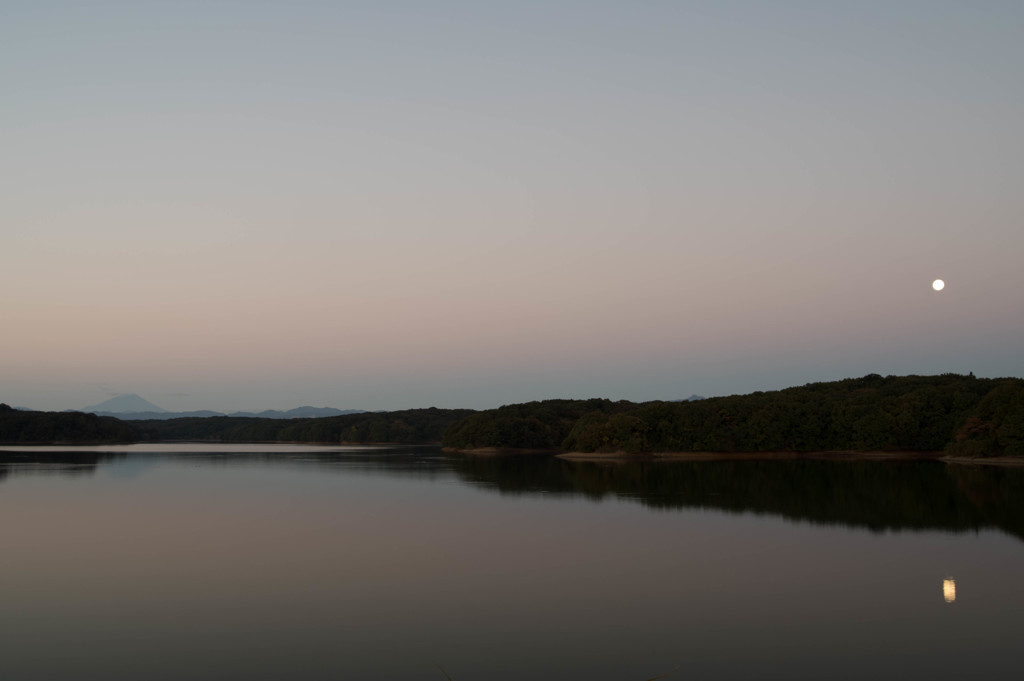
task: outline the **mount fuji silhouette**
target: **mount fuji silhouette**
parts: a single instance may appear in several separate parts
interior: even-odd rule
[[[125,420],[162,420],[170,418],[228,416],[256,418],[290,419],[295,418],[322,418],[332,416],[365,413],[365,410],[342,410],[330,407],[317,407],[305,406],[285,411],[275,410],[267,410],[256,413],[252,412],[233,412],[229,414],[209,410],[174,412],[164,409],[135,394],[122,394],[95,405],[76,410],[69,410],[96,414],[102,416],[112,416]]]
[[[156,405],[135,394],[125,394],[117,396],[95,405],[83,408],[78,411],[97,413],[97,412],[110,413],[135,413],[140,412],[163,413],[168,411]]]

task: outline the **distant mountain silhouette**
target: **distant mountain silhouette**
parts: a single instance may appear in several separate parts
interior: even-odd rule
[[[158,413],[166,413],[166,410],[150,402],[135,394],[123,394],[107,400],[98,404],[77,410],[82,412],[109,415],[120,415],[126,413],[151,412]]]
[[[319,418],[360,413],[365,413],[365,410],[343,410],[327,407],[320,408],[309,406],[304,406],[285,411],[275,410],[266,410],[259,412],[235,412],[228,414],[229,416],[244,417],[273,418],[277,419],[298,418]]]
[[[126,411],[119,411],[111,409],[103,410],[97,409],[108,403],[104,403],[96,407],[80,410],[89,413],[93,413],[100,416],[113,416],[122,420],[163,420],[180,418],[231,417],[239,417],[281,419],[318,418],[355,414],[368,413],[364,410],[340,410],[335,408],[325,407],[320,408],[308,406],[300,407],[285,411],[277,410],[267,410],[259,412],[235,412],[227,414],[222,412],[206,410],[175,412],[163,410],[153,404],[154,409],[146,409]]]
[[[140,420],[167,419],[191,417],[207,417],[226,416],[222,413],[208,410],[204,410],[183,412],[174,412],[162,410],[158,412],[152,411],[143,411],[121,412],[99,411],[89,412],[101,416],[112,416],[122,420]]]
[[[164,409],[135,394],[126,394],[114,397],[99,404],[77,410],[67,410],[95,414],[101,416],[111,416],[124,420],[143,420],[226,416],[281,419],[310,418],[320,418],[353,414],[366,413],[365,409],[341,410],[335,408],[304,406],[285,411],[277,410],[266,410],[259,412],[238,412],[226,413],[208,410],[173,412]]]
[[[707,399],[706,397],[694,394],[689,397],[680,399],[672,400],[672,402],[682,402],[697,401]]]

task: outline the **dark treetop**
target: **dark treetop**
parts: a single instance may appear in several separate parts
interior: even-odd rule
[[[805,452],[843,450],[866,451],[939,451],[962,456],[1024,455],[1024,382],[1020,379],[980,379],[970,375],[945,374],[938,376],[868,376],[767,392],[683,402],[651,402],[638,404],[603,400],[570,401],[554,400],[506,406],[468,416],[446,432],[443,444],[454,449],[501,448],[544,449],[585,452]]]

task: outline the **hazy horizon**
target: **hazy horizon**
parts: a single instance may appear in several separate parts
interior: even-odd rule
[[[763,2],[357,2],[32,2],[13,0],[0,9],[3,109],[0,199],[0,402],[42,410],[74,409],[133,392],[168,410],[262,411],[307,405],[376,411],[434,406],[481,408],[546,398],[674,399],[744,393],[877,373],[1021,376],[1024,365],[1024,132],[1024,4],[998,0],[831,3]]]
[[[235,413],[257,413],[265,411],[286,411],[305,407],[322,408],[334,408],[339,410],[386,411],[394,411],[435,407],[442,408],[461,408],[483,410],[510,404],[551,399],[575,399],[608,398],[602,395],[584,395],[555,395],[539,398],[525,398],[518,400],[501,400],[474,405],[456,404],[413,404],[388,408],[367,408],[357,405],[319,404],[305,403],[287,404],[256,409],[234,408],[201,407],[185,409],[167,409],[159,404],[154,404],[158,409],[151,411],[167,413],[211,411],[229,415]],[[781,385],[769,388],[753,388],[747,391],[727,393],[704,394],[692,393],[686,396],[655,398],[626,398],[612,397],[607,399],[640,402],[661,400],[672,401],[683,401],[693,398],[701,399],[751,393],[759,390],[766,391],[780,390],[792,387],[799,387],[808,383],[825,382],[847,378],[863,378],[861,375],[808,381],[803,383],[790,385]],[[102,403],[73,407],[50,408],[46,409],[31,407],[20,403],[10,402],[10,407],[32,409],[36,411],[87,411],[96,410]],[[146,396],[135,393],[109,393],[109,399],[125,396],[134,396],[141,397],[152,403]],[[978,376],[978,378],[1022,378],[1018,375],[991,376]],[[120,410],[126,413],[139,413],[152,410]],[[107,413],[117,413],[108,409]]]

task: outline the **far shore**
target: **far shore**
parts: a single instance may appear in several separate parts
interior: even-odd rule
[[[950,464],[967,465],[1024,466],[1024,457],[958,457],[945,455],[942,451],[869,451],[843,450],[811,452],[772,451],[768,452],[715,452],[711,451],[634,453],[622,451],[606,452],[577,452],[560,450],[504,448],[496,447],[465,449],[446,447],[445,452],[481,457],[536,455],[547,455],[566,460],[588,462],[673,461],[705,462],[710,461],[780,461],[803,460],[857,461],[939,461]]]
[[[686,461],[776,461],[801,460],[940,460],[944,454],[940,451],[871,451],[838,450],[834,451],[804,452],[775,451],[757,452],[718,452],[710,451],[688,452],[656,452],[652,453],[606,452],[595,453],[579,452],[569,452],[558,454],[559,458],[578,461],[643,460]]]
[[[562,455],[566,454],[565,450],[539,449],[498,447],[490,447],[465,449],[450,447],[444,447],[443,451],[447,453],[461,454],[482,457],[511,456],[534,455]]]
[[[808,452],[774,451],[754,452],[722,452],[708,451],[686,452],[652,452],[636,453],[623,451],[603,452],[579,452],[556,449],[492,447],[466,449],[443,447],[444,453],[483,457],[547,456],[571,461],[616,463],[622,462],[680,461],[699,462],[722,461],[781,461],[804,460],[833,461],[938,461],[955,465],[974,465],[1010,467],[1024,467],[1024,457],[1007,456],[989,457],[969,457],[944,455],[943,451],[873,451],[839,450]],[[91,447],[113,445],[148,444],[259,444],[375,446],[417,446],[400,443],[388,442],[361,443],[357,442],[323,442],[281,441],[223,442],[212,440],[154,440],[138,442],[64,442],[58,441],[26,443],[22,442],[0,443],[5,448],[19,447],[66,446],[73,448],[79,446]],[[436,442],[427,446],[437,446]]]

